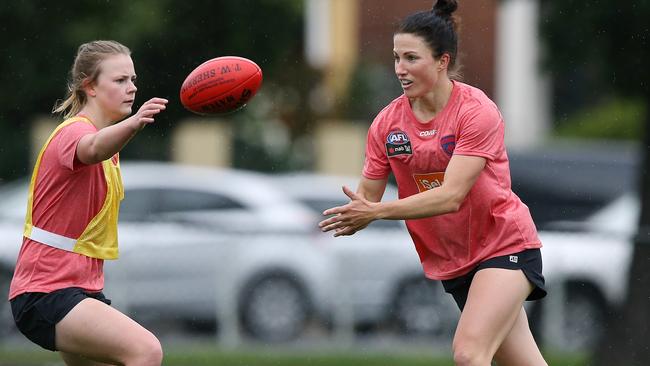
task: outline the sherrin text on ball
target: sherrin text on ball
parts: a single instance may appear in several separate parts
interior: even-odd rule
[[[183,106],[190,111],[198,114],[207,115],[230,113],[243,107],[258,91],[262,82],[262,70],[256,63],[246,58],[234,56],[224,56],[211,59],[196,67],[186,78],[181,87],[180,94],[180,99]]]

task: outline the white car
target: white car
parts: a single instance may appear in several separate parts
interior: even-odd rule
[[[119,237],[121,258],[116,261],[105,261],[106,295],[114,300],[114,305],[138,319],[159,319],[166,317],[183,321],[212,322],[221,315],[237,318],[239,327],[253,337],[268,340],[284,340],[297,336],[313,316],[322,313],[321,307],[327,306],[331,265],[323,247],[319,247],[315,240],[305,240],[318,233],[312,212],[274,189],[267,175],[236,170],[192,167],[164,163],[122,162],[125,195],[120,214]],[[20,246],[28,183],[24,180],[1,193],[0,264],[4,269],[3,286],[7,286]],[[221,324],[232,319],[217,319]]]
[[[394,322],[407,332],[451,337],[459,312],[449,295],[444,294],[437,281],[425,281],[415,249],[402,221],[378,221],[351,237],[335,238],[316,229],[322,210],[348,201],[339,187],[344,184],[355,190],[358,178],[328,177],[305,174],[275,176],[238,170],[187,167],[166,163],[124,163],[122,165],[126,196],[123,202],[119,229],[121,259],[106,262],[106,293],[116,306],[138,319],[158,320],[164,317],[182,321],[219,323],[220,329],[240,329],[252,337],[263,340],[289,340],[300,335],[312,319],[334,322],[335,328]],[[583,349],[594,345],[605,313],[623,300],[631,249],[630,238],[638,212],[638,201],[625,195],[580,224],[555,223],[556,230],[541,230],[545,274],[551,294],[530,313],[534,328],[544,341],[565,348]],[[3,187],[0,194],[0,288],[5,293],[20,246],[27,190],[25,181]],[[384,199],[396,199],[394,186],[388,186]],[[0,320],[7,321],[8,303],[4,301]]]
[[[580,222],[556,222],[547,224],[539,233],[543,246],[544,273],[550,295],[542,301],[526,303],[534,332],[546,344],[560,349],[577,350],[593,349],[603,332],[606,313],[620,305],[624,298],[632,247],[630,241],[638,215],[638,201],[629,194],[625,194]],[[334,238],[331,244],[343,260],[339,263],[346,287],[351,288],[346,294],[355,307],[356,321],[373,321],[396,320],[403,330],[426,334],[451,335],[459,316],[458,311],[450,296],[444,293],[437,281],[425,280],[411,240],[402,221],[375,221],[367,228],[349,237]],[[286,192],[318,212],[348,202],[347,197],[342,193],[341,186],[346,185],[354,191],[359,178],[321,176],[313,174],[291,174],[275,178]],[[384,198],[389,200],[397,198],[395,186],[388,185]]]
[[[586,350],[593,349],[603,335],[608,313],[621,306],[625,298],[628,274],[633,251],[632,237],[639,215],[639,200],[630,193],[626,193],[583,221],[579,222],[558,222],[548,225],[547,229],[539,232],[543,246],[542,251],[545,277],[548,285],[549,295],[544,301],[538,302],[530,319],[537,334],[549,345],[570,350]]]
[[[403,220],[378,220],[351,236],[333,238],[332,233],[322,233],[320,240],[335,252],[339,288],[346,303],[334,306],[347,306],[355,326],[371,325],[376,326],[396,325],[399,331],[408,334],[448,337],[453,334],[459,312],[451,296],[445,293],[440,282],[426,279],[414,245]],[[325,209],[344,204],[350,201],[341,189],[345,185],[355,192],[359,177],[336,176],[311,173],[290,173],[274,176],[274,180],[285,193],[314,210],[314,214],[321,215],[318,220],[323,220],[322,213]],[[398,195],[396,187],[388,183],[382,200],[396,200]]]

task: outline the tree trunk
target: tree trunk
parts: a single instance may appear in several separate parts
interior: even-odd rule
[[[610,320],[607,325],[606,334],[600,347],[595,351],[593,364],[599,366],[645,366],[650,365],[650,93],[646,97],[646,119],[644,137],[641,147],[642,159],[639,190],[641,209],[638,230],[633,242],[634,248],[627,286],[626,300],[622,307],[610,315]]]

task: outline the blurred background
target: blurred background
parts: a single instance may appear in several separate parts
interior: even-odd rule
[[[432,0],[264,0],[216,1],[127,0],[58,2],[27,0],[0,4],[0,155],[0,289],[6,290],[20,245],[26,197],[25,182],[40,146],[59,121],[49,113],[55,101],[64,97],[68,72],[79,44],[96,39],[115,39],[131,48],[138,79],[137,105],[154,96],[169,98],[168,108],[121,152],[127,195],[120,218],[121,260],[107,264],[107,294],[119,308],[154,330],[168,346],[204,343],[218,348],[281,345],[291,348],[345,349],[362,345],[364,349],[448,354],[458,312],[436,282],[424,281],[415,251],[402,222],[374,223],[363,235],[337,240],[316,230],[322,209],[345,202],[340,185],[355,186],[362,169],[366,131],[377,112],[402,92],[393,72],[392,35],[398,21],[414,11],[432,8]],[[553,296],[528,308],[535,335],[546,351],[592,355],[624,302],[640,205],[637,197],[648,111],[648,0],[627,4],[591,0],[460,0],[460,64],[464,82],[480,88],[498,104],[506,122],[506,141],[511,162],[513,189],[530,208],[544,243],[545,274]],[[189,73],[205,60],[224,55],[244,56],[256,62],[265,73],[262,88],[245,109],[224,117],[200,117],[187,112],[179,102],[180,85]],[[7,304],[0,306],[0,341],[9,347],[26,344],[11,323]],[[394,188],[390,186],[384,199],[395,199]]]

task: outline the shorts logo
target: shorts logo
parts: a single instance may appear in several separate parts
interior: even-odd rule
[[[518,263],[518,256],[512,255],[509,256],[509,261],[513,263]]]
[[[452,156],[455,148],[456,141],[455,139],[455,135],[446,135],[441,138],[440,141],[442,149],[450,156]]]
[[[408,136],[405,132],[401,131],[394,131],[389,133],[386,139],[386,150],[389,157],[400,155],[412,155],[412,148],[410,140]]]

